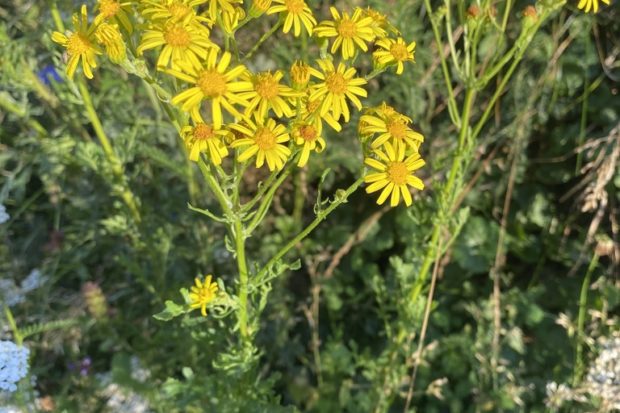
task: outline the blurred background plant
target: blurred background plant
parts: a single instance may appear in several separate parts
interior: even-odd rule
[[[348,1],[335,3],[341,9],[370,6],[384,13],[405,38],[417,41],[415,61],[402,76],[387,74],[369,81],[369,105],[385,101],[409,115],[425,137],[426,187],[410,208],[379,208],[371,197],[358,192],[294,251],[301,267],[287,270],[269,286],[255,345],[258,351],[244,367],[236,369],[230,321],[191,314],[163,323],[152,317],[198,274],[216,274],[233,286],[237,268],[224,240],[225,230],[184,207],[188,201],[215,206],[207,188],[196,180],[156,92],[111,63],[104,63],[88,86],[93,103],[83,101],[80,84],[66,80],[61,54],[50,38],[58,19],[68,22],[75,5],[71,2],[45,3],[19,0],[0,4],[0,298],[3,308],[0,338],[28,350],[30,366],[14,392],[0,391],[0,404],[16,411],[247,412],[307,411],[336,412],[612,411],[618,408],[618,309],[620,305],[618,224],[620,135],[619,93],[620,13],[617,3],[586,15],[571,1],[512,2]],[[351,155],[355,127],[343,130],[345,140],[330,131],[329,150],[285,182],[273,201],[274,211],[246,247],[257,257],[270,257],[313,218],[316,192],[331,193],[352,183],[362,161]],[[294,49],[303,40],[290,36],[266,42],[254,55],[263,69],[295,60]],[[255,30],[239,30],[238,44],[253,44],[274,25],[275,17],[254,20]],[[318,19],[328,18],[330,1],[308,2]],[[118,157],[113,163],[97,136],[104,129]],[[94,127],[89,107],[95,108],[102,125]],[[248,177],[246,185],[256,185],[261,176]]]

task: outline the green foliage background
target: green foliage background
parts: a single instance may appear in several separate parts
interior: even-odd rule
[[[54,28],[47,2],[15,0],[0,5],[0,200],[12,218],[0,227],[0,278],[21,281],[35,267],[48,277],[47,282],[11,310],[19,327],[35,326],[26,342],[32,353],[31,373],[37,377],[35,386],[23,385],[15,403],[26,405],[35,397],[51,396],[58,411],[110,411],[103,376],[145,399],[156,412],[403,412],[423,319],[426,291],[413,303],[401,289],[412,283],[426,251],[433,211],[455,147],[457,132],[449,120],[437,49],[422,2],[415,0],[345,2],[349,7],[370,5],[386,13],[407,39],[417,40],[416,61],[400,78],[391,73],[369,83],[369,104],[385,101],[411,117],[427,139],[422,150],[428,164],[423,171],[427,187],[409,208],[381,209],[360,190],[288,257],[302,264],[272,283],[257,339],[258,355],[235,354],[229,318],[187,316],[164,323],[153,318],[168,299],[179,301],[179,289],[190,285],[197,274],[216,274],[229,287],[234,286],[236,266],[224,242],[224,228],[185,208],[188,201],[205,209],[217,206],[186,160],[177,135],[148,87],[106,62],[89,85],[98,114],[126,170],[129,185],[139,198],[143,222],[137,227],[117,196],[120,191],[93,133],[74,83],[43,83],[38,73],[49,64],[62,71],[61,55],[48,36]],[[472,154],[456,222],[462,229],[440,262],[438,280],[413,394],[412,412],[544,411],[547,382],[571,383],[575,374],[577,342],[585,342],[584,363],[596,356],[594,340],[618,332],[613,313],[618,311],[618,212],[620,173],[615,160],[612,179],[603,187],[608,201],[585,213],[582,208],[587,179],[595,179],[619,143],[620,102],[619,89],[620,10],[617,1],[597,15],[584,15],[570,1],[534,39]],[[313,203],[319,188],[326,195],[353,182],[362,159],[355,145],[355,118],[342,136],[328,135],[328,149],[278,190],[273,213],[259,234],[247,241],[251,257],[262,264],[314,216]],[[502,210],[509,185],[512,199],[505,221],[505,263],[501,268],[501,364],[491,366],[494,315],[492,274],[502,227]],[[574,332],[582,283],[596,246],[612,245],[612,253],[598,254],[592,274],[585,339]],[[264,47],[259,59],[290,64],[293,39],[282,37]],[[101,287],[107,307],[99,318],[91,316],[83,290],[88,281]],[[238,43],[252,45],[271,22],[263,18]],[[480,58],[495,51],[498,39],[490,35],[481,41]],[[566,405],[566,411],[591,411],[601,404],[596,400]],[[509,32],[516,33],[526,2],[516,2]],[[72,366],[89,356],[93,361],[88,375],[82,376]],[[264,176],[258,170],[242,184],[250,192]],[[483,90],[472,113],[479,117],[490,94]],[[135,359],[149,374],[147,380],[135,378]],[[58,3],[67,20],[75,5],[64,1]],[[9,323],[2,319],[2,338],[10,337]],[[325,13],[330,2],[316,2],[312,7]],[[564,326],[556,322],[561,313],[567,316]],[[61,324],[45,329],[45,323],[61,320]]]

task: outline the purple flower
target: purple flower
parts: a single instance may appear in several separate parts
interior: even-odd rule
[[[37,75],[41,82],[49,86],[51,83],[51,81],[58,82],[62,82],[62,78],[53,65],[45,65],[37,74]]]

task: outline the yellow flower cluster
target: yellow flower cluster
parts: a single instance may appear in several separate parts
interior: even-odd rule
[[[176,89],[169,102],[191,118],[191,124],[181,126],[180,132],[191,160],[221,165],[230,154],[240,163],[252,162],[259,168],[265,165],[271,171],[277,171],[293,164],[304,168],[312,154],[321,152],[327,147],[324,124],[339,133],[357,111],[363,111],[359,131],[363,138],[367,166],[378,171],[366,176],[367,192],[382,190],[379,204],[391,195],[391,205],[396,206],[402,198],[407,205],[412,204],[408,186],[422,190],[424,184],[412,173],[424,164],[418,152],[423,136],[410,128],[411,120],[384,104],[377,108],[365,108],[362,101],[367,95],[368,80],[355,66],[366,54],[373,67],[371,78],[391,68],[399,75],[404,72],[406,64],[414,61],[415,42],[407,43],[384,15],[373,9],[354,8],[351,12],[330,7],[331,19],[318,22],[306,0],[253,0],[197,0],[98,0],[95,17],[90,24],[85,5],[74,19],[74,32],[53,32],[52,39],[65,47],[68,57],[67,74],[72,78],[80,60],[85,75],[92,79],[97,55],[107,55],[114,64],[138,59],[153,60],[156,70],[163,75],[155,81]],[[303,37],[298,43],[306,45],[308,35],[316,40],[300,56],[330,50],[321,59],[292,61],[287,69],[253,72],[245,63],[262,43],[280,29],[297,37]],[[275,21],[271,30],[249,47],[238,41],[240,29],[258,17]]]
[[[365,182],[370,184],[366,189],[367,194],[382,190],[376,203],[383,204],[390,196],[390,205],[395,206],[399,204],[401,196],[407,206],[411,205],[412,201],[408,186],[421,190],[425,187],[423,181],[414,175],[414,171],[422,167],[425,163],[418,152],[424,137],[410,127],[411,119],[399,113],[384,102],[378,107],[368,109],[360,119],[359,132],[362,137],[370,141],[371,155],[365,159],[365,164],[376,171],[365,176]]]

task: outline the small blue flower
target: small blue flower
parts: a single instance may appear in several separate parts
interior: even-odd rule
[[[37,75],[41,82],[49,86],[52,80],[56,82],[62,82],[62,78],[53,65],[45,65],[37,74]]]
[[[17,388],[16,384],[27,375],[29,367],[28,365],[29,349],[22,346],[18,346],[14,343],[10,341],[0,341],[0,390],[5,390],[13,393]]]

